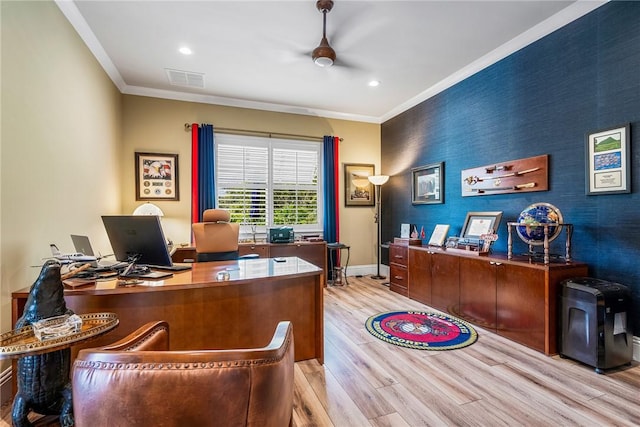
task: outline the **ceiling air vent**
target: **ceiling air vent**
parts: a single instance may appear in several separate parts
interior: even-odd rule
[[[179,86],[200,88],[204,88],[204,74],[202,73],[190,72],[178,70],[169,69],[165,69],[170,83],[172,85]]]

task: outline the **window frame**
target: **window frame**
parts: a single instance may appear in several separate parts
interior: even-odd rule
[[[323,190],[324,158],[321,142],[292,139],[273,138],[247,135],[225,134],[216,134],[215,141],[214,163],[215,171],[215,186],[216,190],[215,205],[219,206],[220,189],[219,176],[219,164],[220,160],[219,149],[220,145],[234,145],[234,146],[267,148],[267,181],[266,188],[267,206],[266,204],[268,222],[266,226],[260,225],[255,228],[255,234],[267,234],[269,228],[282,226],[273,224],[274,216],[274,206],[273,193],[275,186],[273,180],[273,153],[274,149],[297,149],[316,152],[318,161],[317,166],[317,224],[286,224],[293,227],[294,233],[319,234],[323,232],[324,199]],[[240,235],[250,235],[254,232],[251,225],[240,223]]]

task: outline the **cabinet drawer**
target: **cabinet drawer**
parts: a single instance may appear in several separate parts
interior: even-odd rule
[[[389,245],[390,250],[389,253],[389,260],[390,264],[398,264],[407,267],[408,251],[408,246],[395,245],[391,244],[393,245]]]
[[[390,289],[393,291],[405,296],[408,296],[408,278],[407,269],[404,267],[392,264],[391,263],[390,270]]]
[[[269,258],[270,256],[269,245],[265,244],[239,244],[239,255],[242,256],[252,254],[258,254],[260,258]]]

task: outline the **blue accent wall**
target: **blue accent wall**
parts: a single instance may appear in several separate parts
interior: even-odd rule
[[[427,240],[437,223],[451,224],[450,236],[458,235],[468,211],[504,211],[494,252],[507,252],[507,221],[515,221],[521,211],[532,203],[547,202],[559,207],[566,223],[574,224],[572,251],[574,260],[588,262],[590,276],[621,283],[631,287],[633,295],[632,322],[635,336],[640,334],[640,131],[640,2],[611,2],[382,124],[382,173],[391,175],[391,179],[382,189],[383,242],[400,235],[400,223],[413,223],[424,227]],[[585,189],[585,141],[587,133],[630,123],[632,190],[631,194],[587,196]],[[467,197],[461,197],[461,170],[543,154],[549,154],[549,191]],[[411,168],[445,161],[445,180],[444,205],[411,205]],[[551,253],[564,254],[564,233],[551,244]],[[524,253],[529,249],[514,233],[514,253]]]

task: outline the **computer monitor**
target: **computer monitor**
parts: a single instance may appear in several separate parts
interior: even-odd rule
[[[119,216],[101,216],[116,259],[121,262],[130,262],[132,258],[137,256],[136,263],[145,265],[172,266],[172,263],[160,222],[160,217],[148,215],[136,216],[132,215],[123,215]]]

